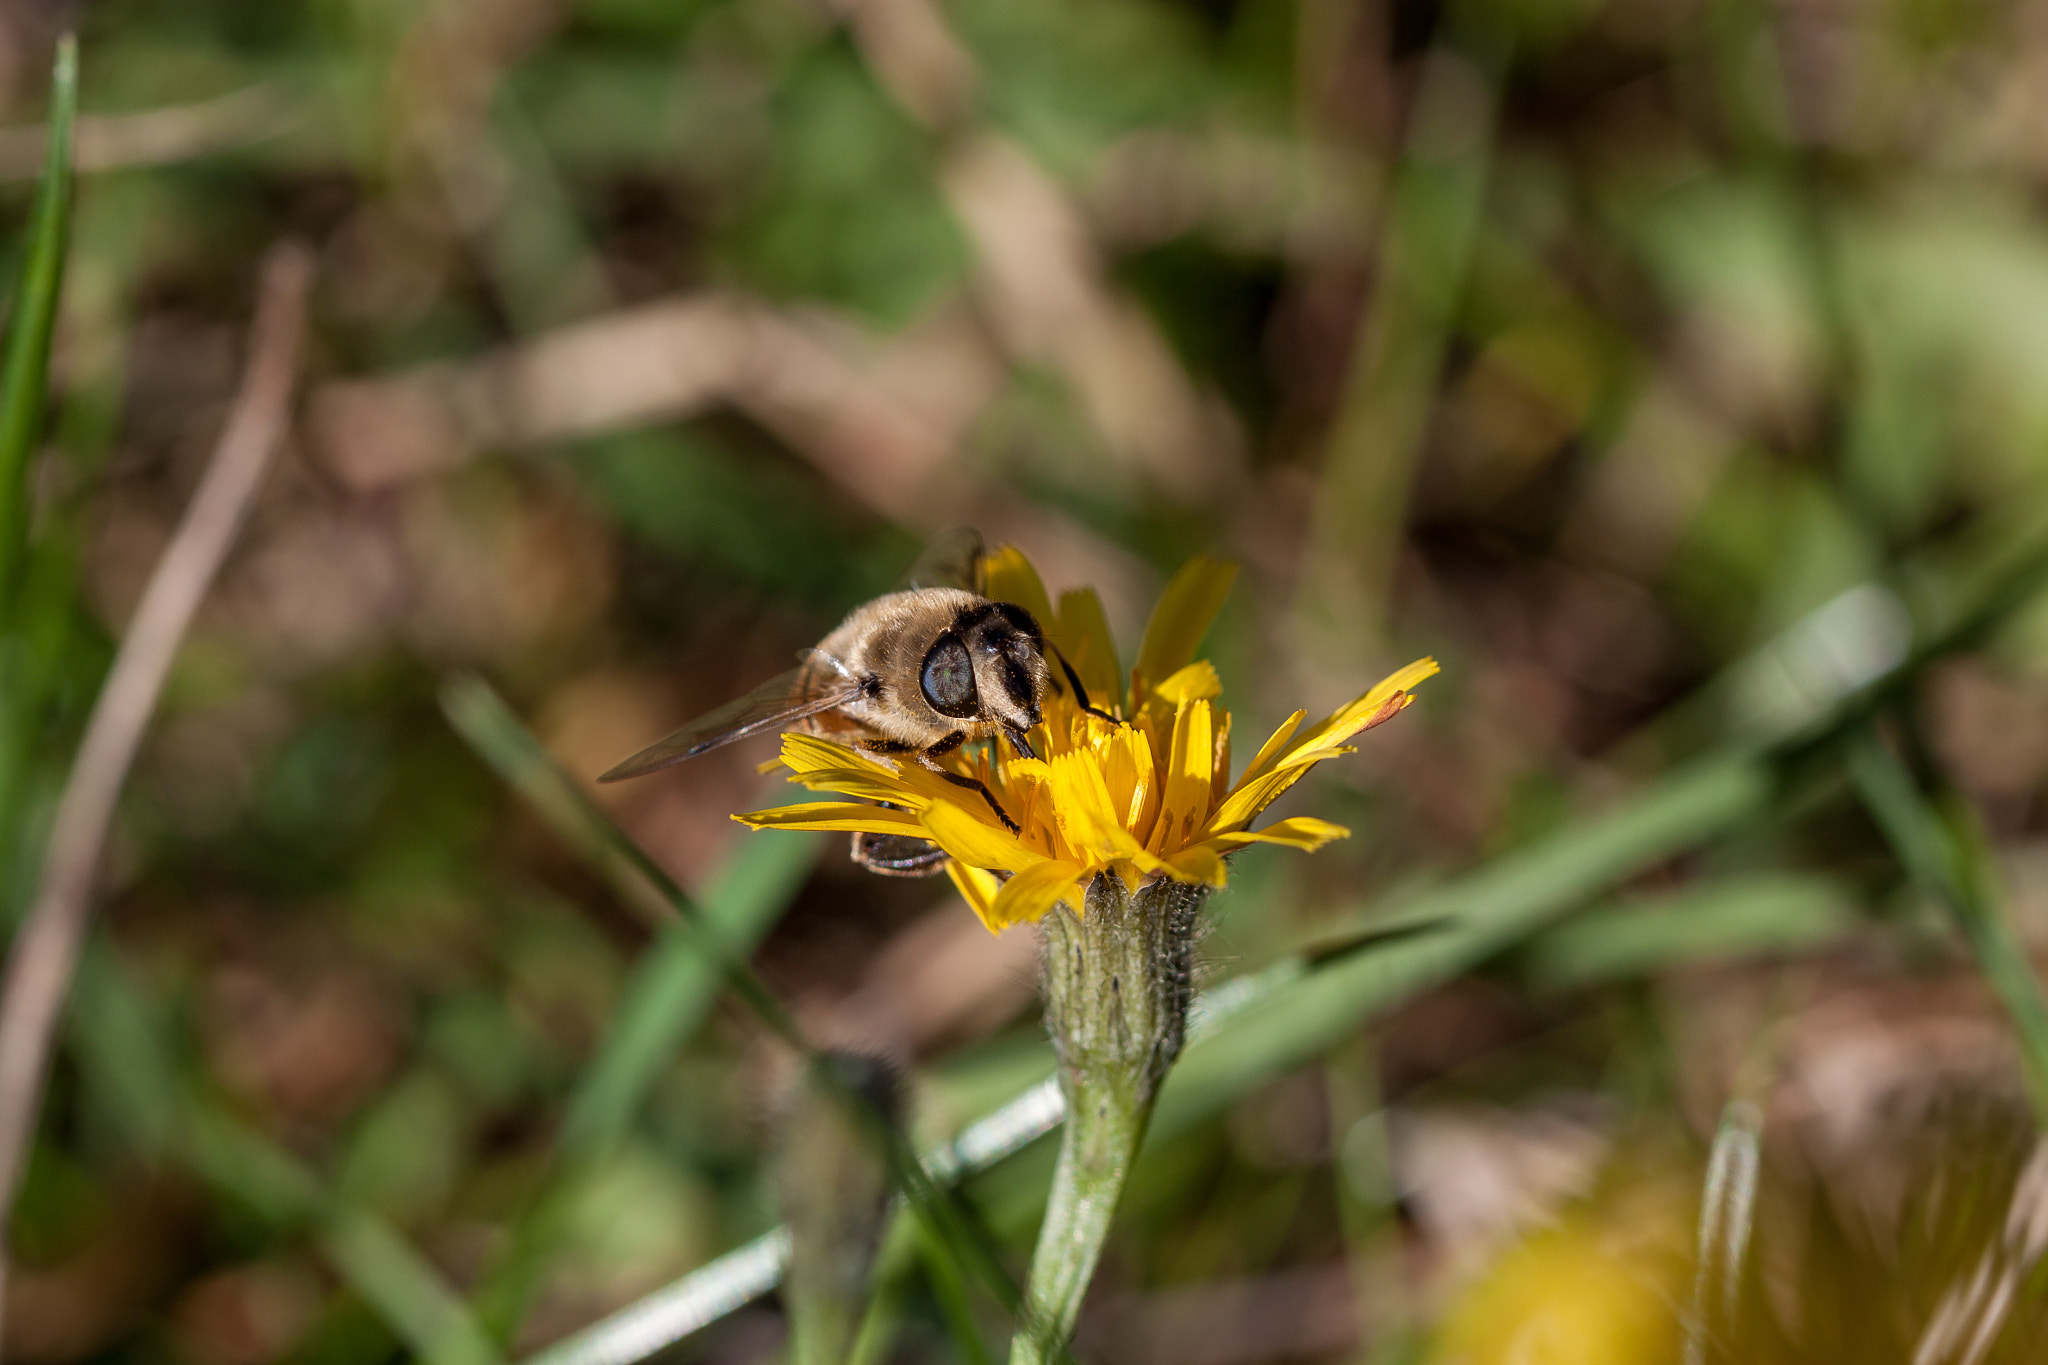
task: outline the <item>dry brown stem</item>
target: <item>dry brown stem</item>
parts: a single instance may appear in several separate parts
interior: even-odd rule
[[[248,145],[290,130],[301,116],[280,86],[263,82],[209,99],[116,115],[84,115],[77,118],[74,135],[74,167],[81,174],[137,167],[166,165]],[[41,172],[48,127],[38,122],[0,129],[0,181],[31,181]]]
[[[518,448],[692,415],[729,402],[812,458],[822,472],[884,513],[916,521],[919,509],[944,500],[933,487],[948,461],[954,432],[994,386],[993,369],[968,347],[956,346],[919,369],[947,385],[948,394],[908,399],[869,373],[891,370],[890,355],[841,327],[779,312],[741,295],[699,294],[616,312],[558,329],[466,364],[430,366],[394,376],[329,384],[314,394],[308,418],[313,441],[330,467],[350,487],[370,491],[460,464],[482,450]],[[864,366],[849,353],[875,351]],[[918,351],[916,336],[897,343]]]
[[[152,575],[93,710],[52,826],[36,897],[11,946],[0,1004],[0,1223],[12,1207],[48,1072],[50,1049],[90,916],[94,881],[119,795],[181,639],[234,539],[287,424],[313,258],[305,248],[289,243],[271,252],[264,265],[246,370],[225,430],[182,522]],[[4,1249],[0,1249],[0,1313],[4,1313]]]

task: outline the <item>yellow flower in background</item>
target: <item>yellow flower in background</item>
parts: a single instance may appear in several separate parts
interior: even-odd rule
[[[1297,711],[1266,741],[1233,785],[1231,781],[1231,715],[1218,701],[1222,686],[1214,667],[1194,654],[1235,578],[1236,566],[1197,556],[1176,575],[1156,605],[1126,689],[1099,599],[1091,588],[1063,593],[1055,611],[1035,570],[1019,551],[1005,546],[986,561],[986,596],[1026,607],[1073,666],[1096,703],[1117,713],[1120,724],[1089,714],[1063,684],[1047,692],[1040,725],[1028,736],[1036,758],[1024,758],[997,744],[947,757],[952,770],[984,781],[1020,828],[1013,834],[979,795],[912,763],[893,764],[812,735],[785,733],[780,761],[798,784],[860,800],[800,804],[735,816],[750,827],[870,832],[927,838],[950,855],[947,871],[991,931],[1038,919],[1063,900],[1079,912],[1086,884],[1102,872],[1114,872],[1131,889],[1156,876],[1220,887],[1226,879],[1225,854],[1251,843],[1273,843],[1312,851],[1350,831],[1316,817],[1296,816],[1253,831],[1250,823],[1319,762],[1353,752],[1345,741],[1400,712],[1412,699],[1409,688],[1439,671],[1433,659],[1421,659],[1391,675],[1317,725],[1302,729],[1305,712]]]

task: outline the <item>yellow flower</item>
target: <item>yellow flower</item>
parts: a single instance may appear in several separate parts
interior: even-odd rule
[[[1302,730],[1303,711],[1288,717],[1231,784],[1230,712],[1216,703],[1222,689],[1214,667],[1194,654],[1235,578],[1236,566],[1198,556],[1179,572],[1158,600],[1126,690],[1099,600],[1091,588],[1063,593],[1055,611],[1036,572],[1019,551],[1006,546],[986,561],[988,596],[1026,607],[1075,668],[1096,704],[1116,711],[1125,724],[1087,714],[1062,683],[1045,698],[1042,723],[1028,737],[1037,758],[1021,758],[999,744],[946,757],[953,770],[982,780],[1021,829],[1013,834],[979,795],[911,762],[892,764],[809,734],[785,734],[780,762],[804,787],[860,799],[802,804],[735,816],[751,827],[876,832],[927,838],[950,854],[948,873],[991,932],[1038,919],[1063,900],[1079,911],[1086,886],[1098,873],[1113,872],[1134,892],[1143,880],[1163,876],[1220,887],[1226,879],[1225,854],[1251,843],[1274,843],[1311,851],[1350,832],[1326,820],[1298,815],[1253,832],[1249,824],[1318,762],[1352,752],[1345,741],[1403,710],[1415,684],[1439,671],[1433,659],[1423,658],[1391,675],[1321,723]]]

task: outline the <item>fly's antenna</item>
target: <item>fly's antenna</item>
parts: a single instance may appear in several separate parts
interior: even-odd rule
[[[1116,725],[1125,723],[1117,717],[1095,706],[1077,672],[1058,646],[1048,639],[1045,643],[1059,663],[1067,682],[1084,711]]]

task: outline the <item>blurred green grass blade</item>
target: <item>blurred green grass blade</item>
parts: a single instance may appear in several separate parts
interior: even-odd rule
[[[929,1285],[957,1357],[965,1365],[992,1365],[992,1357],[975,1317],[967,1289],[950,1257],[928,1234],[921,1232],[919,1243],[920,1259],[925,1269]]]
[[[1543,933],[1529,945],[1529,979],[1540,989],[1559,990],[1639,977],[1682,964],[1812,948],[1848,933],[1858,922],[1848,892],[1834,879],[1816,874],[1780,872],[1731,875],[1660,896],[1632,898],[1580,915]]]
[[[1446,30],[1460,30],[1450,41],[1438,40],[1417,63],[1417,88],[1398,165],[1389,193],[1374,274],[1383,284],[1359,317],[1341,397],[1326,439],[1327,450],[1300,603],[1332,643],[1375,636],[1384,626],[1386,595],[1443,366],[1457,335],[1458,312],[1482,233],[1487,188],[1493,177],[1504,53],[1479,22],[1458,22],[1457,11],[1447,9]]]
[[[690,926],[673,920],[664,923],[633,973],[596,1052],[570,1098],[553,1155],[560,1165],[543,1193],[521,1218],[501,1261],[484,1275],[474,1294],[480,1317],[504,1339],[514,1336],[561,1233],[577,1176],[603,1160],[619,1144],[663,1065],[700,1024],[714,1003],[724,975],[702,950]],[[712,933],[736,954],[750,955],[805,880],[824,841],[816,835],[795,838],[743,839],[704,897],[703,916]]]
[[[920,1229],[900,1205],[891,1211],[889,1224],[876,1259],[869,1302],[847,1358],[847,1365],[882,1365],[891,1358],[905,1317],[911,1273]]]
[[[492,1365],[498,1355],[460,1297],[401,1234],[370,1212],[334,1201],[317,1173],[297,1155],[223,1108],[188,1079],[169,1048],[161,1022],[169,1012],[125,970],[105,944],[90,942],[82,959],[69,1029],[82,1067],[115,1096],[112,1111],[126,1139],[147,1155],[169,1157],[256,1216],[275,1235],[299,1235],[314,1228],[336,1267],[365,1305],[427,1365]]]
[[[170,1155],[182,1103],[178,1070],[160,1041],[172,1035],[168,1021],[132,983],[125,966],[103,941],[90,938],[84,946],[73,985],[66,1032],[82,1080],[102,1101],[126,1135],[149,1158]]]
[[[663,1064],[698,1027],[711,1007],[723,975],[701,950],[697,934],[678,922],[662,926],[636,969],[599,1048],[571,1098],[558,1141],[564,1158],[576,1163],[601,1159],[619,1141]],[[738,958],[750,956],[807,877],[824,841],[818,836],[743,838],[703,900],[702,915],[710,936]]]
[[[60,295],[67,246],[72,192],[71,144],[76,111],[78,58],[76,38],[68,33],[59,40],[53,75],[46,152],[22,264],[0,353],[0,627],[11,625],[26,548],[29,512],[28,465],[44,426],[49,356]]]
[[[334,1205],[311,1170],[300,1159],[263,1134],[201,1100],[195,1100],[186,1116],[184,1145],[187,1164],[216,1188],[226,1191],[278,1230],[318,1224],[317,1240],[342,1277],[371,1311],[427,1365],[493,1365],[499,1355],[461,1297],[397,1230],[371,1212],[347,1204]]]
[[[787,1247],[786,1229],[779,1229],[727,1254],[528,1359],[523,1365],[628,1365],[671,1346],[776,1286]],[[924,1155],[923,1164],[936,1180],[953,1181],[996,1165],[1057,1128],[1064,1115],[1064,1099],[1055,1079],[1040,1072],[1017,1094]],[[1189,1020],[1190,1037],[1204,1037],[1301,974],[1300,959],[1288,958],[1264,970],[1233,979],[1197,998]],[[908,1208],[899,1209],[882,1259],[905,1254],[924,1229]],[[876,1338],[886,1338],[885,1324],[877,1323]]]
[[[494,1365],[500,1355],[462,1298],[396,1229],[365,1209],[332,1203],[316,1175],[297,1156],[203,1098],[189,1099],[181,1142],[185,1164],[216,1189],[224,1191],[278,1231],[315,1224],[322,1249],[358,1297],[426,1365]]]
[[[1923,800],[1908,770],[1875,733],[1867,730],[1849,741],[1845,761],[1860,798],[1897,856],[1902,867],[1930,893],[1951,900],[1960,880],[1954,852],[1929,806]]]
[[[447,1287],[436,1270],[388,1225],[359,1211],[342,1210],[331,1218],[321,1234],[322,1245],[353,1286],[406,1343],[422,1365],[491,1365],[499,1359],[497,1350],[472,1317],[463,1301]]]
[[[1003,1310],[1022,1323],[1023,1293],[1002,1263],[993,1240],[979,1218],[960,1201],[952,1188],[935,1183],[920,1157],[898,1128],[891,1127],[887,1134],[888,1153],[900,1189],[927,1237],[925,1249],[927,1257],[950,1259],[955,1277],[973,1274],[994,1297]]]
[[[685,926],[698,952],[720,966],[721,974],[763,1022],[793,1046],[805,1050],[799,1031],[779,1000],[753,973],[682,890],[577,787],[482,679],[466,675],[448,680],[441,692],[443,711],[459,734],[510,785],[527,799],[568,846],[586,859],[627,903],[658,920],[673,914]]]
[[[695,903],[582,793],[489,687],[478,677],[451,678],[442,691],[443,710],[458,732],[495,771],[532,803],[561,838],[586,858],[628,903],[676,915],[698,953],[720,973],[765,1024],[807,1057],[812,1051],[784,1007]],[[1019,1289],[969,1217],[955,1205],[952,1194],[932,1183],[915,1151],[888,1125],[891,1166],[909,1203],[966,1271],[982,1282],[1009,1312],[1021,1302]]]
[[[1441,926],[1331,959],[1247,1009],[1216,1034],[1191,1045],[1164,1085],[1148,1142],[1168,1138],[1264,1081],[1280,1076],[1338,1041],[1370,1016],[1460,974],[1611,885],[1714,836],[1765,809],[1774,789],[1772,770],[1763,758],[1715,759],[1673,776],[1614,812],[1572,826],[1448,886],[1426,893],[1404,908],[1403,918]]]
[[[1853,784],[1910,878],[1949,910],[1986,981],[2010,1016],[2018,1037],[2030,1095],[2040,1120],[2048,1124],[2048,1002],[2024,947],[2016,935],[1995,888],[1996,874],[1970,813],[1960,808],[1944,813],[1924,797],[1907,767],[1871,728],[1850,739],[1845,758]]]
[[[180,1147],[185,1165],[218,1191],[224,1192],[274,1228],[306,1224],[320,1213],[324,1196],[318,1181],[299,1159],[241,1121],[195,1097],[189,1099],[182,1121]]]

